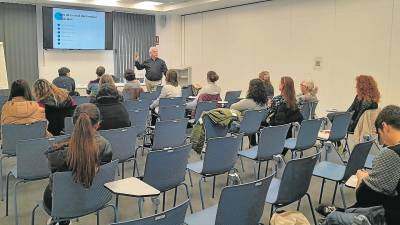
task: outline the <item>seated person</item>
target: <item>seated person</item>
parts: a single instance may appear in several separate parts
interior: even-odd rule
[[[77,107],[73,116],[73,122],[75,127],[71,137],[53,145],[46,154],[48,158],[51,173],[67,171],[73,171],[74,180],[86,188],[90,187],[97,172],[100,165],[108,163],[112,160],[112,153],[111,144],[104,138],[97,133],[100,121],[100,112],[94,104],[86,103]],[[50,176],[49,183],[44,192],[43,201],[44,205],[48,210],[52,211],[52,176]],[[69,224],[69,221],[64,221],[57,224],[61,225],[65,225]],[[49,224],[56,225],[57,223],[49,221]]]
[[[387,147],[378,153],[373,161],[371,171],[359,170],[356,175],[358,180],[356,191],[356,203],[345,212],[336,211],[329,214],[323,224],[328,225],[340,224],[345,225],[349,225],[353,224],[354,216],[361,213],[354,213],[355,209],[372,207],[381,205],[384,209],[384,217],[388,225],[396,225],[400,224],[400,148],[400,107],[391,105],[384,108],[378,116],[375,122],[375,126],[377,131],[380,143]],[[330,206],[330,210],[322,210],[328,212],[336,209]]]
[[[36,100],[41,107],[45,108],[46,119],[49,121],[48,127],[48,131],[53,135],[58,136],[64,128],[64,121],[65,117],[72,117],[76,105],[73,100],[68,94],[68,92],[64,89],[59,88],[48,81],[44,79],[39,79],[34,83],[33,87]]]
[[[87,87],[86,93],[91,96],[96,96],[99,88],[99,83],[101,76],[105,74],[105,68],[102,66],[100,66],[96,68],[97,79],[90,81]]]
[[[271,101],[268,111],[267,119],[267,123],[272,126],[281,125],[296,122],[301,123],[303,117],[299,110],[296,100],[294,85],[293,79],[290,77],[282,77],[280,83],[279,87],[280,95],[274,97]]]
[[[70,77],[70,69],[66,67],[63,67],[58,70],[59,77],[55,78],[52,83],[58,87],[67,90],[71,96],[76,96],[80,94],[75,91],[75,83],[74,79]]]
[[[27,81],[23,80],[17,80],[12,83],[9,96],[9,99],[4,105],[1,112],[1,124],[30,124],[41,121],[46,121],[45,109],[39,106],[39,105],[34,99],[32,95],[31,90]]]
[[[259,79],[252,79],[249,83],[249,87],[248,89],[246,98],[239,101],[239,102],[235,103],[230,106],[230,109],[232,109],[240,111],[242,116],[243,116],[245,111],[250,110],[254,110],[266,108],[267,98],[267,94],[263,81]],[[255,146],[257,144],[255,135],[251,135],[249,138],[251,146]]]
[[[216,81],[218,81],[219,77],[217,73],[213,71],[209,71],[208,73],[207,71],[207,85],[201,88],[196,97],[197,98],[192,101],[187,103],[186,105],[186,109],[193,110],[195,109],[199,98],[202,95],[220,95],[221,89],[217,84],[216,86]]]
[[[114,79],[112,75],[111,75],[106,74],[102,75],[99,81],[99,90],[101,89],[103,85],[107,84],[111,86],[116,90],[117,90],[118,96],[119,101],[121,102],[125,101],[124,100],[122,93],[119,92],[116,85]],[[97,94],[95,99],[90,102],[95,103],[97,98],[100,95],[98,94]]]
[[[155,125],[157,117],[158,109],[160,98],[177,97],[181,97],[182,95],[182,90],[178,83],[178,76],[176,71],[172,70],[168,70],[166,76],[166,85],[163,86],[161,90],[160,96],[150,105],[150,109],[153,111],[152,116],[151,125]]]
[[[95,103],[98,108],[100,112],[101,118],[100,130],[116,129],[118,128],[129,127],[131,124],[127,110],[123,104],[120,100],[120,96],[115,86],[108,84],[101,84],[100,88],[96,97],[96,103]]]
[[[232,104],[230,108],[242,112],[242,113],[247,110],[254,110],[261,109],[266,107],[267,97],[267,92],[266,94],[264,83],[259,79],[252,79],[249,83],[249,87],[248,89],[246,98],[243,99],[236,103]]]
[[[159,106],[159,102],[160,98],[179,97],[183,96],[182,95],[181,87],[179,86],[178,81],[178,76],[176,71],[172,70],[168,70],[167,72],[166,79],[166,85],[163,86],[161,90],[160,96],[150,105],[150,108],[153,109],[157,108]]]
[[[306,102],[314,102],[318,101],[318,99],[316,95],[318,91],[318,87],[313,84],[315,83],[311,80],[305,80],[301,82],[300,86],[301,94],[297,95],[296,98],[299,105],[301,105],[305,103]]]
[[[348,129],[351,132],[353,132],[357,124],[359,119],[363,113],[367,110],[372,109],[378,109],[378,103],[380,99],[380,93],[378,89],[377,83],[372,76],[361,75],[356,78],[356,86],[357,94],[352,104],[346,112],[353,112],[353,113],[350,125]]]
[[[139,80],[136,79],[134,70],[130,69],[127,69],[125,73],[125,78],[127,82],[124,87],[123,91],[122,91],[124,96],[126,100],[134,100],[139,99],[140,95],[143,91],[143,89],[140,85],[140,84]]]

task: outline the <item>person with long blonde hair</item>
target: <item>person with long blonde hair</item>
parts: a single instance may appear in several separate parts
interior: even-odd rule
[[[55,135],[59,135],[64,128],[64,118],[72,116],[74,110],[76,106],[69,94],[67,90],[59,88],[45,79],[38,79],[33,86],[34,94],[37,101],[41,107],[45,108],[46,119],[49,121],[48,130],[51,134]]]
[[[88,188],[92,185],[93,180],[100,165],[108,163],[112,160],[112,153],[111,144],[103,137],[97,133],[100,123],[100,113],[97,107],[93,104],[89,103],[85,103],[77,107],[73,115],[74,129],[70,138],[68,138],[51,146],[48,152],[46,153],[49,161],[49,166],[52,173],[67,171],[72,171],[74,181],[82,185],[83,187]],[[52,180],[50,175],[49,184],[45,190],[43,200],[47,209],[52,209]],[[69,221],[64,221],[58,224],[69,224]]]
[[[380,94],[377,83],[373,77],[368,75],[361,75],[356,77],[356,96],[352,104],[347,111],[349,112],[353,112],[352,119],[348,131],[353,132],[362,114],[367,110],[374,109],[378,109],[378,104],[380,100]]]

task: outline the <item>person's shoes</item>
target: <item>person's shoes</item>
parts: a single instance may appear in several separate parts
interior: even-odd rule
[[[49,225],[69,225],[70,223],[69,219],[68,221],[66,221],[56,222],[52,220],[54,219],[50,218],[49,218],[46,224]]]
[[[323,216],[325,217],[331,213],[335,211],[336,211],[336,207],[332,205],[326,205],[323,204],[319,205],[316,209],[315,207],[316,212],[317,212]]]

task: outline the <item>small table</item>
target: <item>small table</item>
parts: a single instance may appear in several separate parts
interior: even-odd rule
[[[160,195],[160,191],[151,186],[146,183],[135,177],[129,177],[131,178],[126,178],[124,179],[111,182],[104,184],[105,187],[113,193],[116,194],[116,206],[118,209],[118,196],[120,195],[132,197],[137,197],[141,198],[146,197],[152,197]],[[139,212],[141,219],[143,215],[139,199]]]
[[[160,195],[160,191],[151,186],[146,183],[135,177],[132,177],[124,179],[115,181],[104,184],[105,187],[113,193],[117,195],[120,195],[134,197],[151,197]]]
[[[356,175],[353,175],[346,181],[345,186],[351,188],[356,188],[358,180]]]

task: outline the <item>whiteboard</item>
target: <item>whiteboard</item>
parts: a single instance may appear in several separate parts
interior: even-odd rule
[[[4,47],[3,42],[0,42],[0,89],[8,89],[8,82],[7,73],[5,57],[4,51]]]

